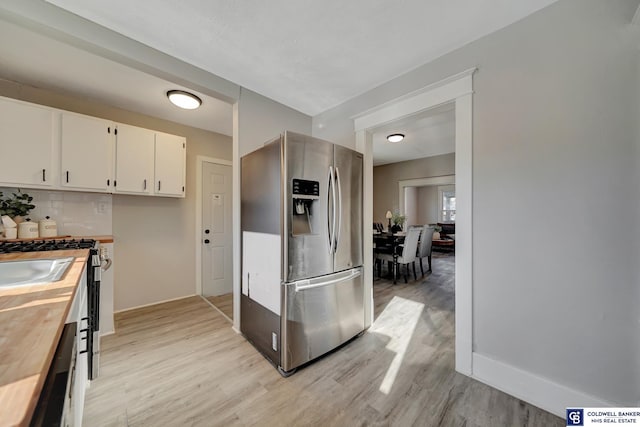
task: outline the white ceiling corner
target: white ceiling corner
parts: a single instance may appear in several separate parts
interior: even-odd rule
[[[10,22],[0,20],[0,40],[19,40],[19,43],[0,43],[0,78],[9,80],[32,86],[71,94],[82,98],[100,102],[115,107],[137,112],[197,128],[232,136],[232,106],[215,98],[196,92],[191,89],[137,70],[35,32]],[[183,110],[170,103],[166,96],[166,92],[172,89],[181,89],[193,92],[203,100],[202,106],[196,110]]]
[[[274,0],[267,2],[212,0],[136,0],[44,0],[51,4],[215,75],[312,116],[325,111],[442,55],[525,17],[558,0],[450,0],[446,2],[431,0],[405,0],[397,2],[370,0],[303,2],[296,0]],[[195,91],[204,101],[200,110],[181,111],[166,101],[165,92],[170,89],[192,89],[140,71],[26,28],[13,21],[0,20],[0,39],[20,41],[15,43],[0,43],[0,77],[37,87],[64,92],[105,104],[228,135],[232,135],[232,107],[227,103]],[[409,121],[387,125],[374,134],[374,161],[378,164],[452,152],[453,112],[435,110]],[[383,139],[393,126],[408,136],[402,145],[391,148]],[[68,28],[69,35],[74,36],[74,28]]]
[[[313,116],[455,49],[519,20],[557,0],[450,0],[445,2],[433,0],[407,0],[403,1],[367,0],[304,2],[296,0],[274,0],[267,2],[244,0],[185,0],[178,2],[171,0],[110,0],[47,0],[48,2],[154,48],[307,114]]]

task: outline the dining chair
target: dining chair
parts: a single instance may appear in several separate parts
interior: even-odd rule
[[[382,255],[393,255],[393,246],[386,241],[382,240],[376,241],[375,236],[374,237],[373,251],[374,259],[374,277],[377,271],[378,278],[382,276],[382,266],[383,262]]]
[[[397,247],[398,252],[395,257],[394,254],[379,254],[378,256],[381,261],[385,260],[393,262],[394,274],[394,284],[396,281],[396,277],[398,272],[398,268],[400,265],[404,265],[405,269],[404,279],[407,284],[408,265],[412,263],[413,269],[414,280],[418,279],[417,278],[415,267],[415,262],[418,245],[418,241],[422,230],[419,228],[410,228],[407,232],[403,245]]]
[[[433,234],[435,230],[435,227],[427,225],[423,226],[417,253],[417,256],[419,260],[422,276],[424,276],[424,271],[423,266],[422,259],[426,257],[428,258],[428,272],[432,272],[432,250]]]

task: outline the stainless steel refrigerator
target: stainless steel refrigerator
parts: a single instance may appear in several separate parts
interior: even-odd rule
[[[241,299],[241,330],[245,337],[275,365],[284,376],[292,373],[298,367],[330,351],[364,331],[362,188],[363,167],[361,154],[330,142],[288,131],[242,158],[241,169],[242,290]]]

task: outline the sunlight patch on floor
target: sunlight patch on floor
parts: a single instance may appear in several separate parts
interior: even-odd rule
[[[379,333],[391,338],[386,348],[396,353],[379,388],[382,393],[389,394],[401,367],[405,354],[423,310],[424,310],[424,304],[396,296],[395,295],[370,328],[369,332]]]

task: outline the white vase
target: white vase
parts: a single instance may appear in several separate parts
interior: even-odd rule
[[[433,240],[439,240],[440,238],[440,232],[437,232],[437,231],[433,233]]]

